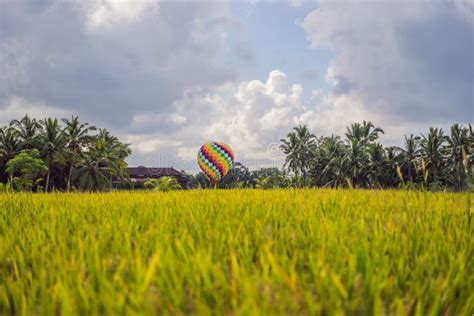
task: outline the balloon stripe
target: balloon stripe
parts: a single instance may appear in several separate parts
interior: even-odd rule
[[[212,172],[216,181],[219,180],[221,176],[220,172],[215,166],[208,158],[203,155],[202,157],[210,172]]]
[[[213,178],[219,179],[220,177],[220,173],[210,161],[201,153],[200,152],[200,157],[204,164],[205,164],[206,168],[209,172],[213,174]]]
[[[226,170],[227,172],[230,168],[230,166],[229,162],[226,157],[224,152],[222,152],[218,146],[214,143],[212,143],[212,146],[215,151],[215,157],[217,161],[219,161],[223,168],[227,169]]]
[[[210,164],[204,156],[203,156],[201,152],[198,157],[201,162],[204,166],[206,171],[209,173],[214,173],[214,171],[211,166]],[[215,175],[214,176],[215,178]]]
[[[210,179],[211,182],[216,182],[219,178],[220,177],[216,176],[215,172],[206,165],[201,163],[203,165],[200,165],[201,169],[205,172],[206,176]]]
[[[215,180],[215,176],[207,166],[203,162],[199,160],[198,164],[199,164],[200,167],[209,179],[210,179],[212,183],[214,178]]]
[[[218,143],[212,143],[212,145],[216,150],[216,151],[218,154],[218,158],[221,162],[226,164],[227,169],[230,170],[231,166],[229,159],[229,158],[225,152],[216,144]]]
[[[228,151],[222,146],[218,143],[214,143],[214,145],[225,159],[229,162],[231,162],[233,158],[232,157],[231,153]]]
[[[216,183],[222,180],[225,176],[230,170],[232,166],[234,155],[231,149],[227,145],[220,143],[214,142],[210,142],[212,143],[207,143],[201,146],[197,156],[198,164],[199,166],[212,183]]]
[[[234,152],[228,147],[224,144],[220,143],[217,143],[218,146],[233,160],[234,158]]]
[[[232,160],[234,159],[234,155],[232,150],[226,145],[225,144],[216,142],[215,144],[216,144],[230,156]]]
[[[216,155],[216,152],[211,149],[213,149],[211,144],[206,144],[206,152],[208,153],[207,157],[209,161],[211,161],[214,166],[219,170],[220,175],[222,175],[223,176],[225,174],[222,166],[221,163],[218,158],[218,155]]]

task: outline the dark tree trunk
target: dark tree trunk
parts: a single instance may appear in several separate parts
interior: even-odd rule
[[[50,173],[50,168],[48,168],[47,176],[46,177],[45,192],[48,192],[49,190]]]
[[[413,182],[412,171],[412,163],[413,162],[409,161],[408,168],[408,177],[410,182]]]
[[[69,168],[68,174],[67,187],[67,192],[71,191],[70,190],[71,184],[72,173],[73,167],[73,165],[72,162]]]

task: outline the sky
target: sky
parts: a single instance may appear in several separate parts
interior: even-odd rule
[[[127,160],[130,166],[169,166],[190,171],[197,170],[196,154],[201,144],[210,141],[223,141],[233,148],[237,160],[254,169],[267,166],[281,166],[283,157],[278,148],[279,142],[294,126],[306,124],[315,135],[343,134],[347,125],[367,119],[386,130],[380,141],[387,145],[400,145],[405,134],[426,133],[430,126],[448,127],[454,123],[474,123],[474,2],[469,0],[433,1],[307,1],[303,0],[275,1],[236,1],[96,0],[42,1],[0,0],[0,126],[28,114],[39,119],[50,116],[63,118],[78,115],[84,121],[109,130],[131,146],[133,153]]]

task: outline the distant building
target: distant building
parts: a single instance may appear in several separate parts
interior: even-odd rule
[[[159,179],[164,176],[176,178],[180,185],[185,189],[188,181],[182,173],[175,169],[171,167],[162,168],[154,167],[148,167],[140,166],[138,167],[130,167],[126,169],[130,177],[132,184],[136,184],[141,185],[146,181],[150,179]]]

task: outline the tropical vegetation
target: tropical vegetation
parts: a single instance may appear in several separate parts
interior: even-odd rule
[[[78,116],[67,119],[46,118],[42,120],[37,120],[26,115],[21,119],[12,121],[8,126],[0,127],[0,182],[8,185],[1,186],[10,190],[57,191],[84,190],[96,191],[112,187],[115,181],[123,181],[127,179],[125,158],[130,155],[131,151],[128,144],[121,143],[118,138],[112,135],[105,129],[99,129],[95,134],[96,128],[86,123],[80,123]]]
[[[150,179],[144,182],[144,187],[148,189],[153,190],[161,191],[165,192],[173,190],[177,190],[182,189],[181,185],[180,185],[175,177],[165,176],[164,176],[157,179]]]
[[[384,133],[383,129],[376,127],[370,122],[351,124],[343,137],[333,135],[329,136],[316,136],[310,132],[306,126],[295,127],[282,141],[281,148],[285,155],[285,168],[296,177],[302,175],[301,185],[311,185],[321,187],[391,188],[401,187],[406,188],[443,189],[464,190],[473,187],[474,163],[474,132],[470,123],[467,128],[455,123],[447,136],[441,128],[430,128],[427,134],[406,136],[402,147],[385,147],[378,141],[380,134]],[[307,183],[306,174],[310,175],[311,184]]]
[[[430,128],[426,134],[405,136],[401,146],[384,146],[380,141],[380,136],[385,131],[368,121],[349,125],[343,137],[336,135],[326,136],[313,134],[307,126],[297,126],[282,139],[280,148],[285,157],[283,168],[265,168],[250,171],[243,163],[236,162],[227,176],[219,184],[219,188],[259,188],[263,189],[297,187],[333,187],[356,188],[395,188],[460,191],[474,188],[474,132],[471,124],[464,126],[455,123],[446,134],[442,128]],[[89,124],[80,122],[78,116],[60,120],[49,118],[37,121],[27,115],[20,120],[13,120],[8,126],[0,127],[0,182],[3,187],[11,190],[52,191],[86,190],[91,191],[110,189],[114,187],[133,188],[128,179],[126,159],[131,153],[129,145],[121,142],[106,129],[97,129]],[[46,168],[40,167],[35,171],[16,168],[12,173],[7,170],[9,161],[25,160],[27,156],[31,159],[41,159]],[[168,191],[181,188],[174,178],[159,180],[149,180],[145,188]],[[186,188],[209,188],[209,182],[204,173],[189,174],[183,172],[188,181]]]
[[[283,168],[263,168],[252,171],[238,161],[219,185],[220,188],[257,188],[320,187],[343,188],[370,188],[374,189],[395,188],[434,190],[453,190],[458,191],[474,189],[474,133],[472,125],[465,126],[454,124],[447,135],[441,128],[430,128],[427,134],[405,136],[401,146],[384,146],[380,141],[380,136],[385,131],[370,122],[366,121],[349,125],[344,135],[318,136],[310,132],[307,126],[297,126],[282,139],[280,148],[285,157]],[[200,173],[193,176],[188,174],[188,188],[206,188],[210,186],[204,174]]]

